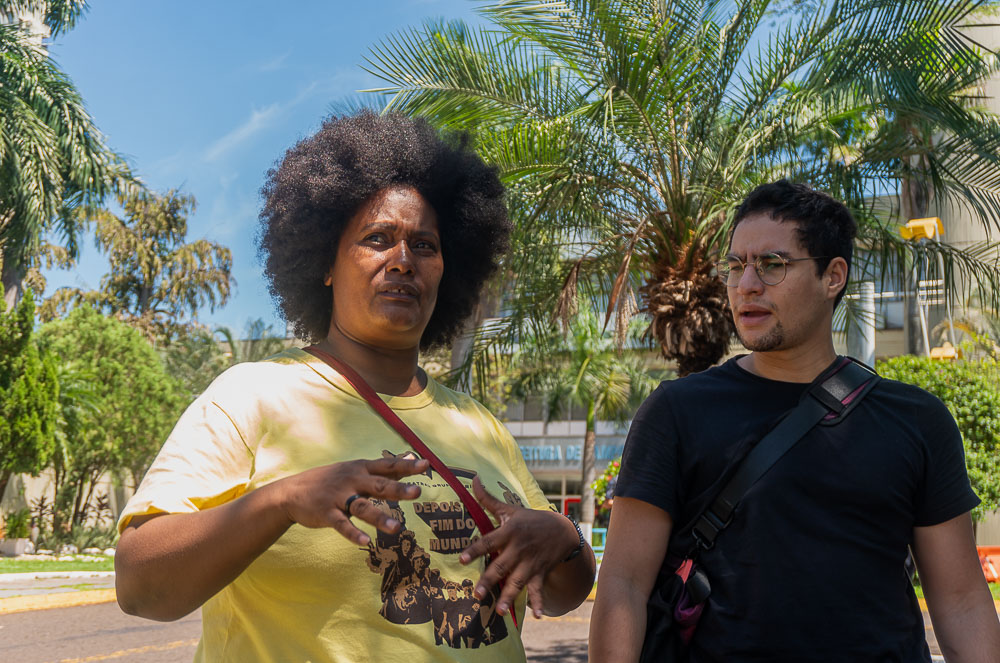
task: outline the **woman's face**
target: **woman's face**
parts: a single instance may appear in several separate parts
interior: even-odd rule
[[[433,312],[444,267],[436,213],[413,187],[399,186],[382,190],[363,205],[348,223],[339,242],[333,265],[325,280],[333,292],[333,310],[331,324],[351,339],[375,347],[391,349],[406,349],[418,346],[422,335]]]

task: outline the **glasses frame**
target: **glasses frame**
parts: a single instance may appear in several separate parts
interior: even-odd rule
[[[787,257],[775,252],[757,254],[752,262],[758,280],[766,286],[776,286],[783,282],[787,276],[788,270],[788,264],[801,261],[825,259],[833,257],[827,256],[813,256],[794,258]],[[740,264],[741,278],[749,263],[737,256],[731,256],[716,262],[716,270],[728,287],[738,287],[739,279],[734,283],[730,283],[730,277],[732,270],[729,264],[733,259]],[[763,260],[776,258],[782,262],[784,267],[781,278],[772,283],[765,279],[763,273]]]

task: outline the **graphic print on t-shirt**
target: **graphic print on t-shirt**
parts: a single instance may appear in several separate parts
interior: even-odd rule
[[[362,550],[368,553],[367,563],[369,570],[382,575],[380,616],[393,624],[426,625],[433,629],[435,644],[455,648],[476,648],[499,642],[509,635],[503,618],[493,610],[500,593],[494,588],[481,600],[473,596],[474,580],[470,578],[444,578],[440,570],[432,567],[428,550],[442,554],[458,554],[475,539],[475,524],[460,500],[436,501],[420,501],[412,503],[413,511],[429,528],[433,536],[428,542],[418,542],[416,534],[407,527],[406,515],[398,502],[370,498],[370,502],[403,525],[396,535],[377,531],[374,539]],[[521,505],[521,500],[509,487],[498,481],[498,487],[507,503]],[[468,478],[475,477],[474,471],[450,469],[459,477],[459,471]],[[411,450],[402,456],[416,457]],[[383,456],[395,455],[383,451]],[[434,478],[429,469],[428,478]]]

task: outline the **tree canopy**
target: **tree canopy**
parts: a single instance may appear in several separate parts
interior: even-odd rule
[[[425,117],[438,126],[469,131],[484,157],[500,169],[517,226],[507,271],[505,318],[482,329],[475,354],[485,357],[492,346],[511,347],[525,334],[544,333],[543,321],[574,301],[577,287],[585,288],[596,304],[623,323],[642,310],[665,357],[676,360],[681,374],[711,366],[727,351],[733,329],[724,285],[712,273],[737,203],[756,185],[783,177],[806,181],[844,201],[860,219],[860,242],[885,270],[915,250],[897,236],[898,212],[875,209],[874,201],[898,196],[904,202],[933,187],[939,203],[968,207],[985,226],[1000,229],[1000,121],[983,107],[977,89],[999,68],[997,57],[968,36],[962,26],[985,2],[839,0],[773,26],[769,0],[505,0],[479,9],[491,25],[474,29],[460,22],[432,22],[394,35],[372,49],[367,69],[382,79],[387,108]],[[998,280],[994,254],[943,248],[950,273],[976,277],[991,293]]]
[[[85,303],[71,312],[67,317],[44,324],[39,331],[40,344],[64,365],[76,372],[87,376],[92,385],[93,416],[84,416],[85,425],[73,426],[66,431],[66,471],[68,478],[83,490],[90,490],[98,478],[107,470],[121,470],[128,474],[133,486],[138,484],[188,400],[187,395],[177,382],[168,375],[160,357],[141,333],[120,321],[101,314]],[[72,498],[84,500],[88,495],[77,492]]]
[[[231,250],[207,239],[187,240],[187,217],[194,211],[195,199],[173,190],[162,195],[142,192],[122,201],[123,216],[105,210],[92,211],[89,222],[95,225],[97,247],[109,255],[111,271],[102,278],[99,290],[89,291],[68,287],[56,291],[43,305],[40,313],[43,319],[52,319],[74,305],[85,302],[106,313],[116,316],[139,330],[149,339],[168,344],[185,332],[205,304],[213,311],[227,302],[233,285]]]
[[[626,350],[616,347],[614,334],[604,330],[599,319],[589,306],[582,305],[567,320],[563,334],[554,325],[547,336],[528,340],[512,358],[512,393],[521,397],[536,395],[544,398],[547,419],[557,417],[567,405],[573,404],[584,409],[586,422],[581,469],[581,523],[593,524],[594,518],[594,497],[596,428],[598,420],[623,422],[631,416],[644,398],[650,394],[656,383],[647,370],[644,359],[645,352],[634,349],[641,335],[642,321],[636,319],[624,335],[633,347]]]
[[[0,392],[3,396],[0,400],[0,497],[1,499],[11,476],[16,473],[25,473],[37,476],[46,466],[54,450],[54,423],[57,405],[58,385],[53,363],[38,349],[32,337],[34,324],[34,300],[30,289],[13,310],[8,309],[2,297],[2,286],[0,286]]]

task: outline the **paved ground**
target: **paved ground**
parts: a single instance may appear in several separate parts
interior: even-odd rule
[[[0,616],[0,661],[24,663],[76,663],[110,661],[129,663],[191,663],[200,632],[200,614],[196,612],[176,622],[160,623],[124,615],[115,602],[84,606],[22,612]]]
[[[114,587],[114,571],[105,572],[48,572],[33,574],[6,574],[0,575],[0,599],[21,596],[61,594],[97,589],[109,589]]]
[[[110,574],[80,574],[71,576],[64,573],[36,579],[0,575],[0,661],[17,661],[21,663],[77,663],[113,660],[143,663],[177,663],[191,661],[200,631],[200,616],[197,612],[179,621],[165,624],[123,615],[114,601],[113,578]],[[593,603],[588,601],[575,611],[559,618],[525,619],[523,638],[530,663],[586,663],[589,626]],[[939,653],[929,619],[924,612],[928,640],[933,654]]]
[[[587,663],[587,644],[591,611],[593,607],[593,601],[586,601],[580,608],[561,617],[538,620],[528,617],[525,621],[522,636],[529,663]]]
[[[79,663],[111,660],[140,663],[172,663],[191,662],[200,632],[200,613],[196,612],[176,622],[160,623],[123,615],[115,602],[92,605],[20,612],[0,616],[0,660],[22,663]],[[586,663],[586,644],[592,602],[586,602],[579,610],[559,618],[528,619],[524,627],[524,641],[530,663]]]

